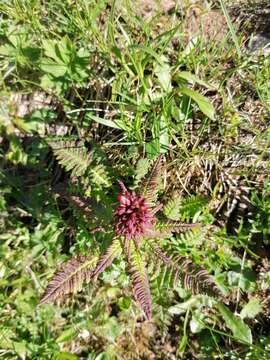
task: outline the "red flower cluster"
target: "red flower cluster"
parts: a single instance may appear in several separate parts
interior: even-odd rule
[[[153,222],[155,218],[151,212],[143,196],[139,195],[134,192],[129,192],[122,183],[120,183],[123,193],[118,196],[119,205],[115,212],[116,220],[116,231],[118,235],[122,235],[127,239],[132,239],[137,238],[141,236],[146,235],[147,231],[153,228]]]

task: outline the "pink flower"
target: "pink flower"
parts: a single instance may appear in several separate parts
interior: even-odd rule
[[[135,239],[142,236],[146,235],[148,230],[151,230],[153,227],[153,223],[155,219],[148,206],[144,197],[133,192],[129,192],[125,187],[123,183],[119,183],[123,193],[117,196],[119,204],[115,212],[116,220],[116,231],[118,235],[122,235],[127,239]]]

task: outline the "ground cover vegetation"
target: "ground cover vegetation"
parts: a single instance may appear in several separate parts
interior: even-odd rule
[[[6,359],[104,359],[270,359],[269,296],[270,279],[269,240],[270,231],[269,162],[270,59],[265,34],[270,6],[265,1],[196,1],[171,2],[131,1],[77,1],[3,0],[0,5],[0,184],[0,356]],[[255,46],[252,34],[264,44]]]

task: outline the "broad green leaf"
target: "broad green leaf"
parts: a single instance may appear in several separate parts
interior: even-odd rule
[[[72,44],[68,38],[66,37],[65,37],[61,39],[61,42],[57,43],[56,52],[59,58],[66,64],[67,64],[70,62],[73,52],[75,52],[75,49],[73,49]]]
[[[54,359],[57,360],[78,360],[79,358],[75,355],[69,352],[59,352],[56,354],[55,355]]]
[[[14,117],[13,122],[14,125],[18,128],[28,133],[39,132],[42,134],[44,134],[45,128],[45,124],[41,122],[31,121],[33,120],[18,117]]]
[[[117,120],[113,121],[113,120],[106,119],[100,118],[102,117],[95,116],[91,114],[88,114],[89,118],[90,118],[98,123],[99,123],[106,126],[118,129],[122,129],[122,127],[121,126],[117,124]],[[119,122],[120,124],[120,121]]]
[[[256,298],[251,298],[249,301],[240,312],[240,316],[242,319],[247,318],[251,318],[249,319],[255,318],[257,314],[261,311],[261,306],[259,300]]]
[[[10,35],[9,34],[8,39],[10,42],[14,47],[15,48],[20,48],[23,43],[21,34],[14,33]],[[25,38],[24,36],[24,40],[26,40]]]
[[[180,315],[186,313],[186,311],[190,308],[192,308],[197,306],[200,304],[200,300],[199,298],[194,296],[188,300],[182,303],[176,304],[178,305],[171,306],[168,310],[170,314]]]
[[[76,338],[77,332],[74,328],[74,326],[63,331],[60,335],[56,340],[57,343],[61,343],[66,342],[72,340],[75,336]]]
[[[52,40],[43,40],[42,44],[45,51],[45,55],[50,58],[54,59],[56,63],[61,64],[65,64],[67,65],[70,61],[72,53],[72,45],[69,39],[65,37],[63,38],[62,38],[60,42],[56,42]]]
[[[252,344],[252,336],[251,331],[247,324],[245,324],[241,318],[235,315],[223,304],[219,302],[217,302],[217,307],[221,314],[225,322],[227,327],[232,331],[234,337],[238,340],[244,343],[248,344]]]
[[[203,328],[204,330],[204,323],[203,323],[205,316],[201,311],[202,310],[198,309],[193,312],[192,317],[189,324],[191,332],[194,333],[199,333]]]
[[[170,307],[168,310],[171,314],[179,315],[185,313],[189,309],[202,307],[200,306],[206,306],[211,308],[213,305],[213,301],[210,297],[203,295],[196,295],[198,296],[193,296],[189,299],[186,301]]]
[[[53,59],[57,62],[61,61],[60,60],[56,52],[56,43],[54,41],[50,40],[43,40],[42,43],[44,50],[45,55],[48,57]]]
[[[215,87],[209,84],[203,80],[200,79],[195,75],[187,71],[182,71],[178,73],[177,74],[176,79],[179,78],[183,79],[193,84],[198,84],[212,90],[216,89]]]
[[[26,46],[21,49],[21,51],[22,55],[27,59],[29,63],[32,63],[38,61],[40,57],[40,49],[34,47],[28,46]]]
[[[21,358],[25,358],[26,354],[27,354],[27,350],[26,343],[24,342],[12,342],[12,346],[16,352]]]
[[[165,61],[160,64],[161,63],[157,63],[155,67],[155,72],[162,87],[165,92],[167,92],[171,91],[171,72],[170,65]]]
[[[150,142],[145,144],[145,150],[149,159],[153,159],[160,154],[160,152],[159,141],[158,141],[155,139]]]
[[[157,53],[157,52],[152,49],[152,48],[139,44],[135,44],[137,45],[131,45],[130,44],[129,49],[132,49],[141,50],[150,55],[160,64],[162,64],[162,61],[160,57]]]
[[[120,335],[122,330],[120,325],[116,317],[112,316],[113,317],[109,317],[105,323],[98,328],[99,332],[105,336],[106,336],[107,339],[112,342]]]
[[[168,151],[169,147],[169,141],[168,126],[165,120],[165,116],[161,116],[160,121],[160,132],[159,137],[160,149],[160,153],[165,153]]]
[[[247,268],[246,268],[242,271],[229,271],[227,274],[228,280],[228,284],[231,286],[239,286],[241,290],[246,291],[250,290],[250,289],[254,288],[256,279],[254,273],[251,269]]]
[[[117,302],[117,304],[121,310],[126,310],[130,308],[131,304],[131,299],[127,297],[121,297]]]
[[[187,335],[183,335],[177,349],[179,355],[183,354],[185,351],[188,341],[188,337]]]
[[[5,56],[10,56],[10,57],[15,55],[16,54],[16,50],[12,45],[6,44],[1,46],[0,47],[0,55]]]
[[[200,110],[207,116],[211,119],[214,120],[215,118],[215,111],[213,106],[209,100],[207,98],[196,91],[192,90],[185,86],[180,86],[179,89],[180,90],[182,94],[184,94],[188,96],[194,101],[196,102]]]
[[[84,48],[80,48],[77,52],[77,56],[80,58],[89,58],[90,54],[88,50]]]
[[[65,64],[61,63],[57,63],[51,59],[43,59],[40,66],[43,71],[52,75],[56,77],[64,76],[68,69]]]

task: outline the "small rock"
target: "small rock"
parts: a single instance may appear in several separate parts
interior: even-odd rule
[[[81,333],[79,334],[79,338],[80,337],[84,340],[88,340],[90,337],[90,333],[87,329],[83,329]]]
[[[262,53],[266,55],[270,54],[270,33],[268,34],[258,34],[252,35],[252,36],[249,42],[248,49],[251,52],[258,52]]]

